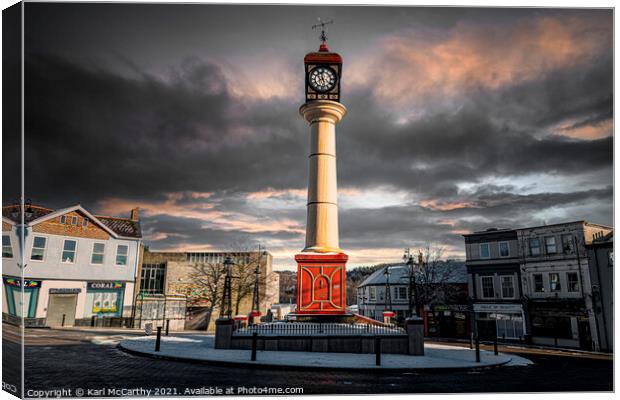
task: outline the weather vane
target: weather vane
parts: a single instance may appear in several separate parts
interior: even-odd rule
[[[326,25],[333,24],[333,19],[330,19],[326,21],[322,22],[320,16],[318,19],[318,24],[313,25],[312,28],[313,29],[321,28],[320,41],[321,39],[322,43],[326,43],[327,39],[327,30]]]

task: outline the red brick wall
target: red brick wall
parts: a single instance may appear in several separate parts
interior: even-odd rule
[[[76,211],[66,213],[66,224],[60,224],[61,216],[51,219],[33,226],[33,230],[34,232],[58,235],[62,235],[75,237],[88,238],[103,240],[109,240],[110,235],[103,229],[89,220],[87,227],[82,226],[83,220],[86,216]],[[73,216],[77,216],[78,220],[77,225],[71,225],[71,220]]]

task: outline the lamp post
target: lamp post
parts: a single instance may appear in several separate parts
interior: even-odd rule
[[[384,323],[388,324],[391,322],[391,318],[396,314],[392,311],[391,296],[391,291],[389,278],[390,276],[389,266],[386,266],[384,272],[386,278],[385,291],[385,310],[383,311]]]
[[[252,325],[256,324],[256,320],[261,316],[260,308],[259,287],[259,278],[261,273],[260,270],[260,264],[256,266],[254,273],[255,275],[255,281],[253,297],[252,309],[250,315],[251,321],[250,319]]]
[[[417,284],[415,276],[414,263],[414,258],[413,254],[410,250],[410,248],[406,248],[403,257],[403,259],[409,267],[409,308],[412,316],[418,316],[418,306],[417,308],[418,301],[417,288]]]
[[[230,319],[232,316],[232,299],[231,290],[232,268],[233,262],[229,256],[227,256],[224,262],[224,267],[226,272],[223,293],[222,301],[221,306],[221,312],[220,317]]]

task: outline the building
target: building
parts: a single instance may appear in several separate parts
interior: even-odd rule
[[[416,286],[423,315],[425,327],[425,335],[436,337],[466,337],[469,333],[469,320],[467,302],[467,273],[463,262],[450,260],[433,262],[421,269],[416,266]],[[357,310],[360,315],[383,321],[383,311],[394,311],[396,323],[401,323],[404,319],[412,315],[409,298],[410,284],[410,266],[401,263],[385,266],[378,269],[365,279],[357,288]],[[386,268],[389,272],[390,299],[391,307],[386,304]]]
[[[595,318],[598,335],[597,337],[601,351],[613,352],[613,275],[614,262],[613,249],[613,232],[604,235],[600,235],[593,240],[590,244],[586,246],[588,254],[589,271],[591,279],[592,298]]]
[[[597,247],[594,241],[612,233],[612,228],[583,221],[556,224],[516,229],[489,229],[485,231],[464,235],[469,279],[469,291],[476,320],[486,324],[493,321],[498,337],[508,339],[525,339],[535,344],[600,350],[602,342],[593,302],[592,269],[594,265],[591,259],[595,253],[587,251]]]
[[[272,255],[266,251],[232,252],[165,252],[145,251],[143,263],[140,270],[140,289],[136,297],[136,305],[135,322],[136,326],[143,326],[149,322],[161,325],[163,320],[170,319],[170,329],[213,330],[215,321],[219,315],[224,274],[224,260],[230,256],[234,264],[233,269],[232,292],[233,314],[247,315],[251,312],[255,279],[255,268],[259,264],[259,297],[261,314],[265,315],[272,305],[279,303],[279,276],[272,271]]]
[[[512,339],[523,340],[527,332],[525,312],[522,295],[523,291],[521,286],[519,244],[516,230],[509,229],[496,229],[492,228],[485,231],[464,235],[465,241],[466,263],[468,278],[468,291],[470,295],[472,310],[475,314],[475,321],[497,321],[497,336],[504,339]]]
[[[133,298],[137,267],[141,263],[142,239],[138,209],[133,209],[129,218],[120,218],[94,215],[80,205],[56,210],[27,204],[23,212],[25,225],[21,225],[21,205],[3,206],[3,321],[19,324],[22,315],[26,326],[64,326],[102,324],[121,326],[126,326],[132,314]],[[25,248],[21,249],[19,237],[23,232]],[[22,287],[24,301],[23,308],[21,302]]]

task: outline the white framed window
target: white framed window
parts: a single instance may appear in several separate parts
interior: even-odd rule
[[[77,242],[78,241],[65,239],[63,245],[63,250],[62,255],[61,262],[66,263],[74,263],[75,261],[76,254],[77,248]]]
[[[66,224],[66,217],[67,216],[63,215],[60,218],[60,223],[62,224]]]
[[[560,292],[561,290],[560,276],[559,273],[550,273],[549,276],[550,291],[553,292]]]
[[[553,236],[547,236],[549,237],[545,237],[545,249],[547,254],[553,254],[557,253],[556,238]]]
[[[493,276],[481,276],[481,280],[482,298],[493,298],[495,297],[494,286],[494,281]]]
[[[545,291],[543,279],[543,275],[541,274],[533,274],[533,276],[534,292],[541,293]]]
[[[510,256],[510,252],[509,243],[507,242],[499,242],[499,253],[500,257],[508,257]]]
[[[480,258],[490,258],[490,250],[489,243],[482,243],[479,245],[480,251]]]
[[[103,264],[104,259],[105,245],[104,243],[94,243],[93,245],[93,249],[91,257],[91,264]]]
[[[369,288],[369,300],[374,301],[376,301],[376,287],[372,286],[370,287]]]
[[[574,272],[567,272],[567,291],[570,292],[579,292],[579,282],[578,273]]]
[[[5,258],[13,258],[13,254],[11,240],[9,235],[3,235],[2,238],[2,257]]]
[[[397,286],[399,287],[394,287],[394,299],[397,300],[405,300],[407,297],[407,288],[403,286]]]
[[[514,278],[512,275],[501,276],[501,278],[502,298],[515,298]]]
[[[78,223],[78,217],[76,216],[72,216],[71,221],[71,225],[77,225]]]
[[[117,249],[116,260],[116,265],[127,265],[128,251],[128,246],[126,245],[118,245]]]
[[[43,261],[45,256],[45,252],[47,241],[47,237],[35,236],[33,239],[33,243],[31,255],[31,260],[38,261]]]
[[[89,218],[85,217],[84,217],[82,222],[82,226],[85,227],[87,227],[89,222]]]
[[[529,241],[529,245],[530,255],[533,256],[539,256],[541,253],[540,239],[538,238],[530,238]]]

